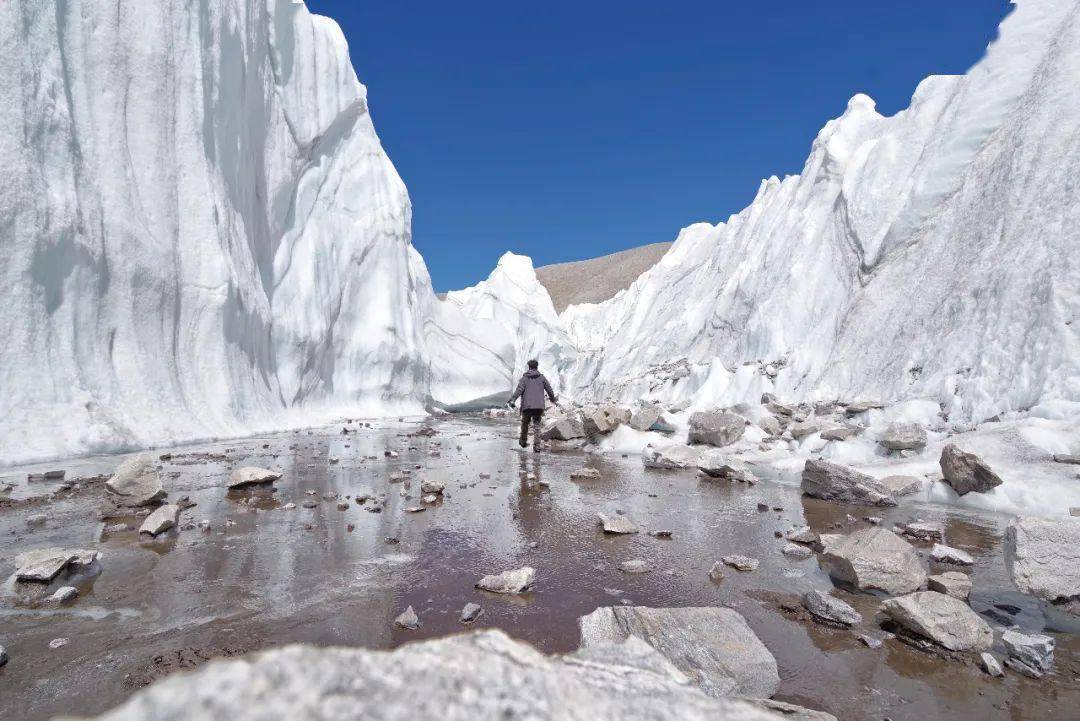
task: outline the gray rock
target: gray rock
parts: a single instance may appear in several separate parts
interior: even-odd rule
[[[855,426],[843,426],[839,427],[829,428],[821,431],[820,436],[823,439],[829,441],[844,441],[861,433],[863,429]]]
[[[236,489],[256,485],[270,484],[278,480],[282,477],[282,473],[258,467],[243,467],[233,471],[230,476],[228,487],[232,489]]]
[[[927,443],[927,431],[916,423],[895,422],[888,426],[879,440],[880,445],[890,450],[918,450],[924,448]]]
[[[80,594],[77,588],[70,586],[64,586],[57,589],[47,600],[50,603],[59,605],[60,604],[66,603],[76,598]]]
[[[796,409],[792,406],[781,403],[774,398],[772,398],[764,404],[773,414],[790,418],[795,414]]]
[[[578,481],[587,480],[595,480],[601,476],[600,471],[596,469],[587,467],[584,467],[570,472],[570,479]]]
[[[902,535],[907,536],[922,541],[939,541],[943,539],[944,535],[944,524],[937,522],[929,522],[917,521],[912,523],[900,526]]]
[[[528,645],[493,630],[411,643],[390,651],[293,645],[235,659],[217,660],[189,674],[172,675],[140,691],[117,708],[97,718],[101,721],[214,721],[227,718],[231,721],[351,721],[398,721],[438,717],[450,721],[519,718],[541,721],[572,718],[602,720],[671,718],[675,708],[680,721],[775,721],[781,717],[738,700],[709,698],[688,683],[685,677],[659,654],[640,643],[598,647],[563,656],[546,656]],[[411,679],[423,679],[423,693],[403,693],[403,683]]]
[[[619,564],[620,571],[631,574],[639,574],[649,572],[653,570],[651,565],[642,559],[633,559]]]
[[[802,526],[790,530],[784,534],[785,539],[796,543],[805,544],[811,544],[819,542],[819,535],[813,531],[809,526]]]
[[[951,571],[940,574],[929,576],[927,580],[927,588],[963,601],[968,599],[972,586],[971,580],[966,574],[956,571]]]
[[[394,620],[394,625],[400,628],[411,630],[418,630],[421,626],[420,621],[411,604],[407,609]]]
[[[1063,464],[1080,465],[1080,455],[1064,454],[1054,454],[1053,459],[1055,462]]]
[[[925,583],[927,575],[913,547],[894,533],[881,527],[870,527],[845,536],[829,536],[821,538],[824,548],[819,560],[832,577],[864,590],[879,590],[891,594],[907,593],[919,588]]]
[[[1017,588],[1021,591],[1049,601],[1066,601],[1080,597],[1080,518],[1049,519],[1030,517],[1021,517],[1011,522],[1006,531],[1006,562]]]
[[[820,431],[820,426],[815,420],[807,420],[805,421],[793,423],[789,428],[790,433],[795,440],[800,440]]]
[[[64,569],[75,570],[90,566],[99,556],[96,551],[88,550],[66,549],[51,547],[27,551],[15,557],[14,561],[16,569],[16,580],[36,582],[50,582]]]
[[[754,571],[759,567],[760,563],[758,559],[742,555],[735,554],[722,557],[723,563],[739,571],[745,572]]]
[[[859,635],[857,639],[869,648],[874,649],[880,649],[883,645],[883,641],[879,639],[866,635]]]
[[[931,550],[931,557],[935,562],[969,566],[974,564],[974,560],[971,555],[963,550],[944,545],[940,543],[936,543]]]
[[[883,601],[882,611],[899,625],[952,651],[979,651],[988,649],[993,643],[993,633],[988,624],[964,602],[941,593],[929,590]]]
[[[601,512],[597,514],[604,533],[613,534],[635,534],[639,532],[638,527],[628,518],[622,515],[616,514],[609,515]]]
[[[581,418],[575,413],[554,418],[545,425],[540,433],[543,440],[553,440],[568,441],[585,437],[585,431]]]
[[[179,506],[174,504],[167,504],[158,508],[146,518],[140,527],[139,534],[146,534],[155,537],[163,533],[176,526],[178,522],[180,511]]]
[[[639,431],[650,431],[656,423],[660,421],[662,414],[659,405],[649,403],[645,403],[638,406],[633,412],[628,425],[633,429]]]
[[[880,484],[886,487],[893,496],[898,497],[911,495],[922,491],[926,483],[924,479],[913,476],[903,475],[892,475],[879,479]]]
[[[993,677],[1000,677],[1004,676],[1004,672],[999,662],[994,656],[987,652],[982,652],[980,655],[980,664],[986,673]]]
[[[720,560],[714,563],[709,572],[709,577],[714,583],[718,583],[723,580],[724,576],[723,564]]]
[[[613,431],[620,425],[629,421],[631,414],[628,409],[612,405],[605,405],[600,407],[590,407],[582,410],[582,422],[585,435],[591,440],[595,441],[599,436],[607,434]]]
[[[788,721],[837,721],[836,717],[825,712],[810,709],[792,704],[771,699],[746,699],[751,703],[771,712]]]
[[[0,645],[0,667],[6,665],[9,660],[9,656],[4,646]]]
[[[755,476],[743,462],[729,458],[721,449],[710,449],[702,453],[697,463],[697,467],[708,476],[714,478],[721,478],[736,481],[752,482],[756,480]]]
[[[676,445],[660,448],[647,444],[642,452],[642,462],[644,467],[659,469],[683,469],[696,467],[703,453],[701,449],[683,445]]]
[[[845,408],[845,413],[850,416],[865,412],[874,409],[881,409],[885,407],[884,403],[874,400],[863,400],[848,404]]]
[[[421,484],[421,492],[424,494],[430,494],[441,495],[444,491],[446,485],[442,482],[430,480],[424,480]]]
[[[1011,629],[1005,631],[1002,635],[1002,642],[1006,649],[1008,656],[1006,664],[1018,671],[1034,678],[1039,678],[1050,671],[1053,665],[1056,642],[1052,636],[1037,634],[1025,634]]]
[[[460,621],[467,624],[472,623],[478,619],[482,615],[483,611],[482,607],[478,604],[470,602],[463,607],[460,618]]]
[[[815,617],[824,621],[844,626],[851,626],[862,622],[862,616],[853,608],[849,604],[815,589],[805,593],[802,598],[803,606]]]
[[[753,697],[769,697],[777,692],[779,681],[775,659],[750,628],[743,617],[732,609],[716,607],[700,608],[669,608],[625,607],[601,607],[578,620],[583,648],[620,642],[631,636],[641,639],[654,648],[710,696],[720,697],[734,694]]]
[[[987,464],[974,454],[965,452],[952,444],[947,444],[942,451],[941,457],[939,461],[944,481],[952,487],[956,493],[962,496],[972,492],[986,492],[1002,484],[1001,478],[991,470]]]
[[[1070,507],[1069,512],[1070,510],[1070,516],[1073,517],[1080,517],[1080,507]]]
[[[535,570],[527,566],[514,570],[506,571],[496,575],[487,575],[477,582],[476,588],[495,593],[510,594],[518,594],[523,593],[529,589],[533,583],[535,576]]]
[[[851,468],[820,459],[810,459],[806,461],[802,475],[801,487],[804,494],[821,499],[845,503],[865,505],[892,506],[897,504],[891,491],[874,478]]]
[[[708,412],[698,412],[691,415],[689,423],[689,434],[688,443],[693,444],[704,444],[719,447],[727,446],[739,440],[742,436],[745,430],[746,421],[743,417],[732,413],[715,411]]]
[[[775,416],[769,415],[760,419],[756,425],[770,436],[779,436],[782,431],[782,427],[780,422]]]
[[[782,547],[781,551],[786,556],[798,560],[806,560],[813,556],[813,551],[808,547],[799,543],[789,542]]]
[[[45,525],[47,522],[48,517],[44,514],[35,514],[30,516],[26,520],[26,524],[31,527],[39,527]]]
[[[57,650],[69,644],[70,643],[70,639],[62,637],[52,639],[49,643],[49,648],[52,650]]]
[[[134,507],[157,504],[166,497],[153,457],[148,454],[143,454],[131,458],[120,464],[105,485],[107,490],[118,497],[121,504]]]

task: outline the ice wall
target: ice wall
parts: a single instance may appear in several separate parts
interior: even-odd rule
[[[428,388],[421,308],[431,294],[426,268],[410,245],[410,204],[406,189],[380,145],[369,115],[365,88],[357,81],[340,28],[293,0],[159,0],[118,4],[90,0],[9,0],[0,4],[0,161],[6,171],[0,193],[0,390],[0,463],[282,427],[339,412],[360,414],[420,409]]]

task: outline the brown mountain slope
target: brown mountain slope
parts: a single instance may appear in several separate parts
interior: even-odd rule
[[[559,314],[568,306],[574,304],[603,302],[628,287],[644,272],[656,264],[671,246],[670,242],[647,245],[588,260],[548,265],[536,268],[537,278],[549,292],[556,310]]]

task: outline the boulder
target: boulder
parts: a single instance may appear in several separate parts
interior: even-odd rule
[[[661,408],[655,404],[647,403],[639,405],[633,412],[628,425],[633,429],[637,431],[648,431],[652,429],[654,425],[661,420]]]
[[[757,421],[756,425],[770,436],[779,436],[783,430],[780,422],[775,416],[767,415]]]
[[[788,428],[794,440],[800,440],[820,431],[820,425],[813,419],[794,423]]]
[[[105,484],[106,490],[118,497],[121,504],[134,507],[157,504],[166,497],[153,457],[148,454],[143,454],[128,459],[120,464]]]
[[[809,496],[844,503],[867,505],[890,506],[897,504],[890,490],[874,478],[846,466],[819,459],[808,459],[805,464],[802,474],[801,486],[803,493]]]
[[[837,580],[865,590],[877,590],[892,594],[904,594],[919,588],[925,583],[927,575],[913,547],[899,536],[885,528],[870,527],[845,536],[825,536],[821,538],[824,548],[818,559],[824,568]]]
[[[625,516],[616,514],[610,515],[603,513],[598,513],[597,516],[604,533],[613,534],[635,534],[640,531],[635,524]]]
[[[140,527],[139,534],[146,534],[155,537],[163,533],[176,526],[178,522],[180,511],[180,506],[173,504],[167,504],[158,508],[146,518]]]
[[[674,445],[660,448],[648,443],[642,451],[642,462],[644,467],[659,469],[683,469],[696,467],[703,451],[700,449],[684,445]]]
[[[395,618],[394,623],[396,627],[408,630],[418,630],[421,626],[420,620],[411,605],[401,614]]]
[[[712,411],[708,412],[698,412],[691,415],[689,423],[689,436],[688,443],[693,444],[703,444],[721,447],[729,445],[739,440],[742,436],[745,430],[746,421],[743,417],[729,412]]]
[[[828,428],[821,431],[820,436],[823,440],[832,441],[844,441],[861,433],[863,429],[855,426],[839,426],[841,427]]]
[[[880,484],[886,488],[895,497],[907,496],[922,491],[926,483],[924,479],[915,476],[901,475],[891,475],[877,480]]]
[[[17,555],[14,560],[16,580],[23,581],[49,583],[63,570],[77,571],[88,567],[94,563],[98,557],[98,552],[92,550],[66,549],[52,547],[32,550]]]
[[[940,574],[929,576],[927,580],[927,590],[935,591],[963,601],[968,599],[972,586],[971,578],[963,573],[956,571],[951,571]]]
[[[971,555],[961,549],[957,549],[940,543],[935,543],[931,551],[931,557],[934,562],[961,565],[974,565],[974,560]]]
[[[1006,562],[1013,580],[1020,591],[1050,601],[1066,601],[1080,597],[1080,518],[1067,517],[1058,519],[1023,517],[1012,521],[1006,531]]]
[[[843,626],[849,626],[861,623],[863,617],[857,611],[848,604],[838,599],[817,590],[812,590],[805,593],[802,598],[803,606],[816,618],[826,622]]]
[[[598,720],[672,718],[673,708],[681,721],[776,721],[782,717],[739,700],[707,697],[654,650],[639,642],[600,646],[561,656],[546,656],[524,642],[513,640],[501,631],[489,630],[406,644],[392,651],[292,645],[234,659],[220,659],[187,674],[175,674],[135,693],[120,706],[98,717],[98,721],[215,721],[226,719],[233,721],[341,721],[346,718],[373,721],[437,718],[450,720],[524,718],[539,721],[573,718]],[[410,680],[422,680],[422,692],[407,692]]]
[[[595,441],[599,436],[607,434],[613,431],[621,424],[628,423],[631,417],[631,411],[627,408],[608,404],[589,407],[582,411],[582,422],[585,435]]]
[[[499,574],[485,576],[476,583],[476,588],[495,593],[508,594],[518,594],[523,593],[531,587],[535,577],[535,570],[528,566],[517,569],[503,572]]]
[[[944,481],[952,487],[957,494],[963,496],[970,492],[986,492],[1002,484],[1002,479],[993,472],[986,463],[974,454],[965,452],[952,444],[947,444],[943,449],[939,461]]]
[[[585,431],[581,418],[575,413],[554,418],[545,424],[541,432],[541,438],[545,440],[551,440],[568,441],[585,437]]]
[[[255,485],[260,485],[272,483],[282,477],[282,473],[258,467],[242,467],[232,472],[230,476],[230,480],[228,485],[230,489],[237,489]]]
[[[1007,653],[1006,665],[1023,674],[1033,678],[1040,678],[1052,669],[1056,642],[1053,637],[1041,634],[1025,634],[1011,629],[1005,631],[1002,635],[1002,642],[1006,649]]]
[[[879,444],[889,450],[918,450],[924,448],[927,443],[927,431],[916,423],[909,423],[897,422],[891,424],[887,427],[879,440]]]
[[[923,591],[884,601],[881,608],[886,615],[902,627],[928,639],[949,650],[956,651],[982,651],[990,648],[994,639],[993,632],[987,623],[964,602],[944,594],[932,591]]]
[[[744,463],[730,458],[721,449],[710,449],[701,454],[697,462],[697,468],[710,477],[738,481],[752,482],[756,480],[755,476]]]
[[[598,608],[590,614],[578,619],[582,648],[618,643],[630,637],[637,637],[655,649],[710,696],[721,697],[732,695],[755,697],[771,697],[779,688],[779,678],[775,659],[738,612],[728,608],[715,607],[697,608],[655,608],[619,606]]]

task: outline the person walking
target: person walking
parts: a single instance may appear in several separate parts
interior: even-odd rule
[[[540,451],[540,433],[542,418],[546,407],[545,395],[554,403],[558,402],[550,384],[544,375],[538,371],[538,360],[528,360],[528,369],[521,378],[515,391],[506,404],[512,409],[519,396],[522,400],[519,445],[523,448],[527,448],[529,424],[533,425],[534,451]]]

